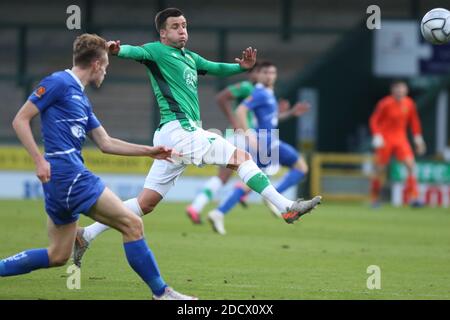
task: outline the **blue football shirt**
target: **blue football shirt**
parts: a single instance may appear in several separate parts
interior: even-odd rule
[[[265,87],[262,84],[258,83],[255,87],[251,95],[243,101],[243,104],[254,113],[257,124],[256,125],[257,130],[263,129],[270,130],[278,128],[278,104],[275,96],[273,90]]]
[[[27,98],[36,105],[40,112],[41,122],[41,129],[45,151],[45,157],[51,164],[52,171],[76,171],[84,167],[84,161],[81,154],[81,150],[86,138],[87,133],[101,125],[99,121],[93,112],[91,103],[84,92],[84,87],[78,78],[72,71],[68,70],[56,72],[47,77],[42,80],[35,91]]]

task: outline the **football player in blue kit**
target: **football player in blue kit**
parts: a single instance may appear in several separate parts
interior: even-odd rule
[[[268,169],[272,166],[281,165],[290,168],[279,184],[275,189],[280,193],[299,183],[308,172],[308,167],[304,159],[295,148],[279,139],[274,130],[278,128],[278,121],[290,116],[300,116],[310,108],[307,103],[298,103],[290,109],[293,112],[285,112],[279,113],[279,109],[285,109],[291,106],[280,106],[274,94],[274,87],[277,77],[277,70],[274,64],[268,61],[264,61],[259,64],[259,72],[258,81],[251,95],[242,102],[236,110],[236,116],[240,124],[240,128],[246,133],[250,145],[256,146],[257,154],[251,153],[261,170]],[[250,191],[245,185],[238,185],[228,197],[215,209],[208,213],[208,218],[215,231],[222,235],[226,234],[224,223],[224,217],[239,201],[243,195]],[[246,120],[248,112],[253,112],[256,120],[256,131],[252,133],[247,126]],[[280,216],[282,215],[279,210],[269,202],[264,200],[264,202],[275,215]],[[288,216],[282,216],[286,221],[290,220]],[[286,100],[281,103],[287,104]]]
[[[78,215],[82,213],[93,219],[116,229],[123,234],[123,244],[127,260],[133,269],[151,289],[154,299],[175,300],[189,300],[195,298],[178,293],[167,285],[161,276],[154,256],[144,239],[142,220],[105,185],[100,178],[96,176],[85,167],[81,152],[86,136],[90,137],[103,153],[132,156],[147,156],[157,159],[171,161],[172,149],[161,146],[152,147],[143,145],[132,144],[109,136],[93,112],[91,104],[84,91],[85,86],[92,84],[99,88],[105,77],[108,64],[108,43],[98,35],[84,34],[76,38],[73,47],[73,68],[57,72],[43,79],[18,112],[13,122],[13,126],[20,140],[34,161],[36,168],[36,174],[42,183],[45,197],[45,208],[49,218],[47,225],[50,244],[45,248],[27,250],[0,261],[0,278],[28,273],[34,270],[65,265],[71,255],[76,235]],[[30,125],[31,120],[40,113],[45,154],[42,155],[34,139]]]

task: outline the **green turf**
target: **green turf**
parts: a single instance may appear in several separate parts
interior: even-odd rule
[[[193,226],[185,216],[183,204],[163,204],[153,213],[145,218],[146,237],[157,258],[164,277],[168,283],[179,291],[197,295],[203,299],[450,299],[450,209],[417,209],[385,207],[375,211],[359,204],[325,204],[298,224],[289,225],[272,217],[262,205],[253,205],[247,211],[237,207],[226,219],[228,235],[223,237],[213,233],[208,224]],[[99,237],[86,254],[82,271],[81,290],[67,290],[66,285],[66,267],[37,271],[27,275],[0,279],[0,299],[150,299],[150,293],[126,263],[119,234],[111,230]],[[41,201],[1,201],[0,206],[0,257],[5,257],[27,248],[43,247],[47,244],[45,228],[46,220]],[[381,269],[381,290],[367,290],[366,283],[368,275],[366,271],[369,265],[378,265]],[[82,217],[81,224],[86,225],[90,220]]]

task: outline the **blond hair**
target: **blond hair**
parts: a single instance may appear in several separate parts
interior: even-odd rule
[[[86,33],[81,35],[76,38],[73,44],[73,57],[74,65],[84,68],[88,67],[92,62],[92,61],[97,60],[102,58],[105,52],[107,52],[107,44],[106,40],[99,36],[95,34],[90,34]]]

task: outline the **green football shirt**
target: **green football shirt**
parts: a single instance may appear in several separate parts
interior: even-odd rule
[[[158,41],[145,44],[141,46],[121,45],[118,55],[120,58],[132,59],[145,65],[160,111],[160,126],[170,121],[179,120],[182,126],[187,129],[191,127],[189,120],[200,123],[200,112],[198,96],[198,75],[202,75],[209,74],[219,76],[228,76],[240,73],[247,69],[241,68],[239,64],[219,63],[208,61],[196,53],[185,49],[180,49],[169,46]]]

